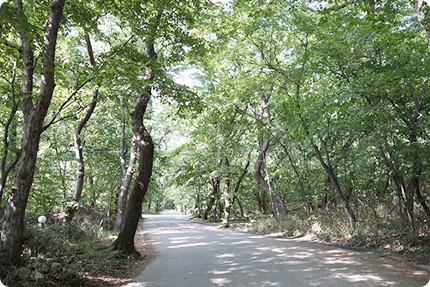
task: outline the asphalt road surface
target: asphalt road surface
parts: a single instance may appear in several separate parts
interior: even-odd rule
[[[146,220],[144,226],[151,239],[154,250],[154,259],[146,268],[128,287],[153,286],[173,287],[238,286],[284,286],[299,287],[303,286],[338,287],[405,286],[405,287],[424,286],[429,282],[430,274],[389,258],[314,243],[300,242],[283,238],[274,238],[210,226],[189,221],[184,214],[173,211],[165,211],[159,215],[145,215]]]

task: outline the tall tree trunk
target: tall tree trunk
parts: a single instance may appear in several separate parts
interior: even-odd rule
[[[17,102],[14,88],[16,76],[16,72],[17,60],[14,63],[14,68],[12,74],[12,78],[10,82],[11,91],[11,95],[13,104],[12,108],[9,114],[8,120],[4,124],[3,128],[4,132],[3,139],[3,152],[0,167],[1,180],[0,183],[0,207],[2,201],[3,195],[7,180],[9,174],[18,162],[19,153],[16,154],[16,158],[8,164],[6,163],[9,159],[9,153],[10,143],[15,148],[16,140],[10,140],[10,129],[16,131],[16,125],[13,120],[17,111],[19,107],[19,103]]]
[[[280,196],[274,191],[273,186],[270,179],[266,180],[266,176],[268,176],[268,172],[266,164],[266,153],[269,147],[270,139],[268,137],[259,139],[259,153],[256,162],[254,166],[254,175],[257,181],[263,189],[269,196],[271,202],[273,214],[277,218],[286,216],[288,212],[286,207]],[[271,125],[270,121],[269,102],[273,88],[269,88],[267,94],[262,93],[260,96],[261,103],[261,107],[259,112],[250,104],[247,105],[253,114],[258,124],[263,124],[265,128],[269,129]]]
[[[21,40],[22,66],[22,86],[20,92],[20,96],[23,100],[22,107],[25,123],[21,148],[22,152],[17,163],[13,185],[10,190],[7,203],[2,221],[2,229],[1,233],[2,249],[10,263],[15,266],[20,263],[20,258],[24,237],[24,218],[26,206],[33,181],[41,133],[44,120],[50,105],[55,85],[54,78],[54,67],[56,42],[65,0],[53,0],[51,4],[44,32],[44,44],[41,59],[42,67],[41,84],[39,94],[35,103],[33,103],[33,92],[34,56],[31,43],[23,30],[20,33]],[[24,14],[21,0],[14,0],[15,8]]]
[[[98,89],[96,88],[93,92],[93,99],[89,107],[85,113],[82,119],[76,124],[74,132],[74,141],[75,157],[77,165],[77,173],[75,186],[75,190],[72,197],[72,205],[69,209],[67,218],[68,222],[72,220],[77,209],[74,203],[79,203],[83,189],[84,180],[85,174],[85,168],[83,154],[83,148],[85,143],[81,139],[81,132],[84,127],[92,115],[94,111],[97,104],[98,96]],[[95,60],[91,43],[88,33],[85,36],[87,51],[89,57],[90,63],[94,68],[95,65]]]
[[[94,111],[97,104],[98,96],[98,89],[93,90],[93,99],[88,109],[85,113],[82,119],[76,124],[74,132],[74,141],[75,157],[77,165],[75,188],[72,198],[72,203],[78,203],[80,200],[82,194],[85,174],[85,167],[83,155],[83,149],[85,142],[83,142],[81,138],[81,134],[82,130],[90,118]],[[77,207],[73,204],[69,209],[67,218],[68,222],[72,220],[77,209]]]
[[[285,205],[280,197],[277,193],[273,192],[273,188],[271,183],[269,179],[267,180],[265,179],[268,174],[266,164],[265,155],[268,149],[270,142],[268,138],[263,139],[265,140],[260,140],[259,143],[260,148],[259,152],[254,168],[254,175],[257,181],[263,189],[268,195],[271,202],[273,213],[276,218],[285,217],[288,213]]]
[[[133,136],[130,149],[130,157],[129,164],[126,170],[125,174],[123,174],[122,182],[120,188],[116,218],[114,229],[120,232],[126,210],[128,193],[131,183],[134,172],[134,167],[137,158],[136,154],[137,142],[136,143],[137,137]]]
[[[354,214],[343,194],[336,176],[331,165],[329,161],[328,161],[327,165],[324,161],[324,160],[321,155],[319,148],[314,144],[313,143],[313,147],[321,164],[329,177],[332,184],[335,189],[337,195],[346,213],[352,227],[355,228],[356,226],[356,219]],[[327,156],[328,158],[328,153]]]
[[[154,47],[154,40],[161,13],[157,13],[154,18],[153,25],[153,37],[146,46],[146,53],[150,61],[146,69],[144,80],[144,91],[139,97],[132,115],[133,136],[139,151],[139,164],[136,178],[130,196],[122,228],[117,238],[113,244],[113,249],[125,254],[139,254],[135,248],[134,243],[134,238],[140,217],[142,213],[142,204],[151,178],[153,165],[154,147],[151,136],[145,127],[143,121],[145,113],[150,101],[153,81],[154,81],[155,73],[152,65],[155,65],[157,57]]]

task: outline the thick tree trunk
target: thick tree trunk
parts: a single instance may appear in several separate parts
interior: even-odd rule
[[[17,163],[13,185],[10,190],[7,203],[2,221],[2,230],[1,234],[2,246],[2,250],[6,255],[9,263],[15,266],[20,263],[20,256],[24,239],[24,219],[25,211],[29,195],[33,180],[40,140],[40,136],[43,126],[43,122],[50,105],[55,85],[54,80],[54,70],[55,50],[57,39],[58,31],[65,2],[65,0],[53,0],[51,4],[45,28],[44,37],[44,44],[41,61],[42,65],[42,71],[40,91],[36,103],[33,103],[33,72],[34,62],[32,46],[24,32],[19,33],[22,41],[21,50],[23,58],[22,86],[20,91],[20,95],[23,100],[22,105],[25,123],[21,148],[22,152]],[[22,2],[19,0],[14,0],[15,7],[23,13],[22,8]]]
[[[152,173],[154,150],[154,145],[150,135],[143,123],[143,119],[150,100],[153,80],[155,76],[154,70],[151,65],[155,62],[157,55],[155,52],[153,42],[146,45],[148,58],[152,61],[146,69],[146,73],[144,81],[144,91],[139,97],[134,111],[132,115],[132,122],[134,138],[139,151],[139,164],[136,178],[130,196],[122,228],[117,239],[113,244],[113,249],[125,254],[139,254],[135,248],[134,243],[134,238],[138,223],[141,217],[143,200],[148,188]],[[162,14],[156,14],[154,21],[158,22]]]
[[[313,147],[321,164],[326,172],[331,182],[335,189],[337,195],[346,213],[352,227],[355,228],[356,226],[356,219],[354,214],[343,194],[336,176],[330,164],[326,164],[323,159],[320,152],[319,148],[314,144],[313,143]]]
[[[115,230],[120,231],[123,223],[124,216],[126,212],[127,200],[129,188],[131,184],[132,179],[134,172],[133,168],[136,162],[137,157],[136,156],[136,151],[137,145],[136,145],[138,138],[133,136],[130,149],[130,158],[128,167],[123,177],[121,185],[119,194],[117,211],[115,224],[114,227]]]
[[[93,100],[90,105],[88,109],[85,113],[83,117],[77,124],[74,131],[74,141],[75,157],[77,165],[77,173],[76,178],[75,189],[72,198],[72,203],[78,203],[80,200],[82,194],[84,182],[85,172],[85,167],[83,155],[83,151],[84,143],[81,138],[81,132],[93,113],[97,104],[98,94],[98,89],[93,90]],[[67,218],[68,222],[72,220],[77,209],[73,204],[69,209]]]

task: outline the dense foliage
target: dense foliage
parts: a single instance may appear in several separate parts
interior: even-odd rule
[[[113,228],[119,193],[133,148],[133,111],[138,97],[148,88],[153,92],[143,120],[155,146],[154,169],[142,207],[148,211],[157,211],[166,206],[188,211],[199,217],[223,220],[224,226],[228,226],[230,217],[274,217],[281,229],[291,235],[314,232],[322,236],[331,232],[341,236],[378,236],[385,238],[402,234],[415,239],[428,235],[430,218],[428,203],[430,192],[430,129],[429,42],[426,17],[428,5],[421,1],[313,1],[265,0],[199,1],[184,0],[180,1],[118,1],[66,2],[58,35],[55,58],[55,90],[41,130],[34,176],[25,212],[30,224],[35,224],[38,215],[66,216],[71,208],[105,214],[107,227]],[[0,204],[5,207],[14,185],[14,177],[26,126],[24,102],[29,98],[37,99],[37,91],[43,87],[44,24],[49,8],[49,4],[26,1],[6,1],[1,7],[0,69],[1,177]],[[72,201],[76,183],[75,128],[90,106],[95,89],[98,93],[97,106],[79,136],[86,168],[81,199]],[[33,93],[23,90],[25,65],[22,42],[25,37],[34,53]],[[157,53],[154,59],[148,54],[149,42]],[[136,172],[139,164],[131,162],[129,169]],[[148,78],[149,68],[154,78]]]

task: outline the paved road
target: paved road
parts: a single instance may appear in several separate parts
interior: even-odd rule
[[[338,287],[404,286],[409,287],[427,285],[430,277],[426,272],[412,268],[405,264],[386,258],[313,243],[300,242],[279,238],[274,238],[224,229],[186,221],[185,215],[172,211],[166,211],[159,215],[144,215],[147,219],[144,226],[152,241],[154,252],[154,259],[147,267],[128,287],[152,286],[174,287],[235,286],[278,286],[299,287],[303,286]]]

